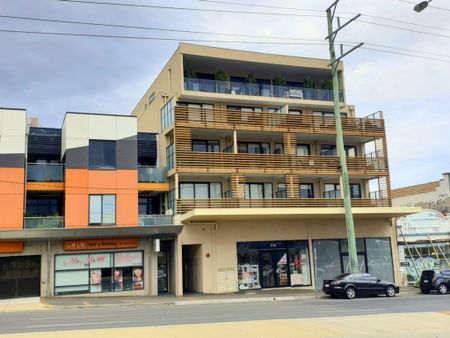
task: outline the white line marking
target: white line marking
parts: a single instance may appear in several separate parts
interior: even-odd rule
[[[33,320],[46,320],[59,319],[57,320],[64,319],[71,319],[96,318],[97,318],[116,317],[120,315],[96,315],[98,316],[92,315],[94,316],[77,316],[59,317],[35,317],[30,319]]]
[[[81,323],[61,324],[49,324],[37,325],[27,326],[27,328],[31,328],[48,327],[65,327],[76,326],[95,325],[109,324],[122,323],[128,323],[131,321],[113,321],[111,322],[101,322]]]

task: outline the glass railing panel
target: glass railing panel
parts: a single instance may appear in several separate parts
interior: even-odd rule
[[[138,169],[138,182],[145,183],[166,183],[167,181],[167,169],[165,168],[159,168],[147,166],[139,166]]]
[[[64,217],[62,216],[47,216],[45,217],[24,217],[24,228],[27,229],[46,229],[63,228],[64,226]]]
[[[32,182],[62,182],[64,179],[64,164],[42,163],[27,163],[27,181]]]
[[[173,223],[172,220],[172,216],[170,215],[139,215],[139,225],[142,226],[148,226],[165,225],[169,225]]]

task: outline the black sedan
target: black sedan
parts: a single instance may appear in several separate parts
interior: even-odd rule
[[[388,297],[394,297],[399,291],[399,287],[392,283],[384,281],[372,275],[364,273],[352,274],[354,273],[344,273],[331,280],[324,280],[322,289],[324,293],[334,298],[341,296],[344,296],[349,299],[352,299],[358,296],[366,296],[384,294]]]

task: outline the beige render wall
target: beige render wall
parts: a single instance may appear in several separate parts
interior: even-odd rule
[[[179,237],[178,243],[180,252],[182,245],[193,244],[202,244],[203,293],[215,293],[234,292],[238,291],[237,280],[237,253],[236,242],[259,241],[294,240],[310,240],[310,255],[311,277],[314,285],[305,288],[315,288],[315,284],[311,240],[318,239],[341,239],[346,238],[345,220],[331,219],[328,220],[256,220],[234,221],[220,221],[216,223],[189,224],[184,226],[183,231]],[[394,228],[389,220],[381,219],[355,220],[356,237],[390,237],[393,260],[395,281],[399,281],[399,273],[398,268],[399,262],[395,239]],[[179,257],[178,272],[178,279],[182,278],[181,256]],[[183,289],[178,289],[176,294],[182,294]],[[178,287],[183,284],[179,282]]]

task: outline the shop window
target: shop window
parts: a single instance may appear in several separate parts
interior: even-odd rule
[[[259,265],[259,254],[258,243],[237,243],[238,269],[238,280],[239,290],[257,289],[261,288],[260,282]]]
[[[316,282],[316,288],[322,288],[323,280],[327,279],[331,279],[338,275],[342,273],[341,266],[339,243],[339,240],[314,240],[313,243],[313,253],[315,270]]]
[[[104,140],[89,140],[89,169],[116,169],[116,141]]]
[[[112,225],[116,223],[116,195],[89,195],[89,225]]]
[[[103,253],[81,254],[67,254],[55,256],[55,295],[126,291],[139,290],[144,288],[143,264],[143,251],[132,251],[130,252]]]
[[[310,266],[308,241],[288,241],[288,257],[290,278],[290,282],[291,286],[296,286],[300,285],[307,286],[313,284],[311,283]]]
[[[394,281],[394,276],[392,262],[391,244],[389,238],[367,238],[366,242],[367,264],[369,273],[379,278],[390,282]]]

